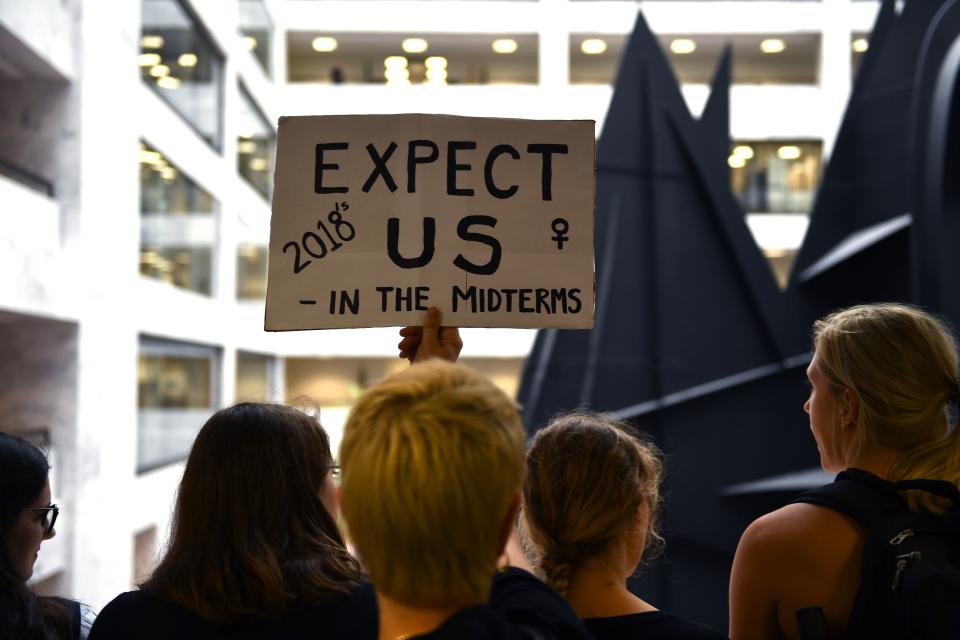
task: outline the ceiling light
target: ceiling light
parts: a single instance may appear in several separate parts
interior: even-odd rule
[[[163,37],[158,35],[143,35],[140,42],[141,48],[148,49],[158,49],[163,47],[165,42]]]
[[[407,38],[402,43],[402,49],[407,53],[420,53],[425,52],[428,48],[428,44],[426,40],[421,38]]]
[[[256,171],[263,171],[267,170],[268,165],[266,159],[262,158],[254,158],[250,160],[248,165],[251,170]]]
[[[256,38],[252,36],[246,36],[242,39],[247,50],[252,51],[256,49],[258,45],[258,42]]]
[[[694,40],[686,38],[679,38],[671,41],[670,48],[673,53],[680,55],[684,55],[692,53],[697,49],[697,45]]]
[[[442,68],[434,68],[426,70],[426,77],[428,81],[432,82],[441,83],[445,83],[447,78],[447,73],[446,69]]]
[[[746,162],[745,158],[737,155],[730,155],[728,158],[728,165],[732,168],[737,169],[745,167]]]
[[[175,179],[177,172],[173,167],[168,166],[163,168],[160,172],[162,178],[167,181],[171,181]]]
[[[195,67],[198,61],[197,55],[193,53],[184,53],[179,56],[178,60],[178,64],[183,67]]]
[[[167,65],[159,64],[154,66],[150,69],[149,74],[154,77],[159,78],[166,76],[170,73],[170,69]]]
[[[587,55],[598,55],[604,53],[607,49],[607,45],[604,40],[597,38],[593,38],[589,39],[582,40],[580,47],[582,52]]]
[[[255,152],[257,148],[257,143],[251,140],[243,140],[238,143],[238,153],[245,154],[249,154]]]
[[[739,145],[734,148],[732,152],[733,156],[739,157],[745,160],[751,159],[755,156],[754,151],[752,147],[747,145]]]
[[[792,145],[785,145],[779,147],[777,150],[778,157],[784,160],[795,160],[801,158],[802,152],[798,146]]]
[[[514,39],[505,38],[492,41],[492,49],[495,53],[502,54],[511,54],[517,51],[518,45]]]
[[[141,148],[139,156],[141,163],[154,165],[162,163],[163,161],[161,154],[156,151]]]
[[[332,37],[321,36],[313,39],[312,44],[313,49],[318,52],[334,52],[338,47],[338,41]]]
[[[178,78],[171,76],[167,76],[157,79],[157,85],[162,88],[167,89],[175,89],[180,88],[181,82]]]
[[[390,56],[384,59],[384,65],[386,69],[406,69],[408,65],[407,57],[401,56]]]
[[[441,56],[433,56],[426,58],[425,65],[428,70],[442,70],[447,68],[448,64],[447,59]]]
[[[409,71],[404,67],[388,67],[383,74],[388,82],[395,82],[409,79]]]
[[[152,66],[160,64],[162,61],[161,55],[154,53],[145,53],[138,56],[138,62],[139,66]]]
[[[783,40],[776,38],[764,39],[760,44],[760,49],[763,53],[772,54],[783,52],[785,50],[786,46]]]
[[[854,52],[859,53],[864,53],[868,50],[869,46],[869,41],[865,38],[856,38],[852,43],[852,48]]]

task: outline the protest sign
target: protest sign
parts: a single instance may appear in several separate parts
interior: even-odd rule
[[[435,306],[442,310],[445,324],[464,327],[589,328],[594,324],[594,121],[550,121],[407,114],[388,115],[288,117],[280,119],[271,228],[265,330],[419,325],[426,309]]]

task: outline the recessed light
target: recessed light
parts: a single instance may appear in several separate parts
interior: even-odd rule
[[[163,37],[158,35],[143,35],[140,42],[141,48],[148,49],[158,49],[163,47],[165,41]]]
[[[583,54],[590,55],[598,55],[604,53],[607,49],[607,44],[604,40],[597,38],[593,38],[589,39],[582,40],[580,47]]]
[[[388,56],[384,61],[384,65],[386,69],[401,68],[406,69],[408,65],[408,61],[406,57],[402,56]]]
[[[258,42],[256,38],[252,36],[246,36],[242,39],[247,50],[252,51],[256,49],[258,45]]]
[[[771,38],[769,39],[764,39],[760,44],[761,51],[768,54],[774,54],[782,52],[785,50],[786,46],[783,40],[778,38]]]
[[[313,49],[318,52],[334,52],[338,47],[338,41],[334,37],[321,36],[313,39],[311,45]]]
[[[402,43],[402,49],[407,53],[420,53],[425,52],[428,48],[428,44],[426,40],[421,38],[407,38]]]
[[[178,64],[183,67],[195,67],[198,61],[197,55],[193,53],[184,53],[179,56],[178,60]]]
[[[735,155],[730,155],[728,158],[728,165],[732,168],[738,169],[744,167],[746,163],[746,159],[741,156]]]
[[[145,53],[143,54],[139,54],[138,59],[139,66],[152,66],[160,64],[162,60],[160,55],[155,53]]]
[[[448,65],[448,62],[446,58],[441,56],[430,56],[425,61],[425,67],[429,70],[435,70],[446,69]]]
[[[802,154],[801,150],[798,146],[792,145],[779,146],[777,153],[778,157],[784,160],[795,160],[800,158]]]
[[[495,53],[502,54],[511,54],[517,51],[518,45],[514,39],[505,38],[492,41],[492,49]]]
[[[673,53],[680,55],[684,55],[692,53],[697,49],[697,45],[694,40],[686,38],[679,38],[671,41],[670,48]]]
[[[154,77],[159,78],[166,76],[170,73],[170,69],[167,65],[159,64],[155,65],[150,69],[149,74]]]
[[[162,88],[171,90],[179,88],[181,84],[181,80],[175,77],[171,76],[164,76],[157,80],[156,84]]]
[[[447,70],[444,68],[428,68],[426,71],[426,77],[429,82],[444,84],[447,78]]]
[[[852,48],[854,52],[859,53],[865,53],[869,48],[869,43],[867,39],[862,37],[855,39],[852,43]]]
[[[739,145],[734,148],[732,152],[733,156],[736,156],[745,159],[745,160],[753,158],[755,154],[753,148],[747,145]]]

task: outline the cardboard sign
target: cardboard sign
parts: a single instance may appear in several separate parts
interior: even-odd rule
[[[594,208],[595,142],[593,121],[546,121],[409,114],[393,115],[290,117],[280,119],[271,229],[265,330],[274,331],[420,324],[424,311],[434,305],[442,311],[445,324],[463,327],[591,328],[594,310]]]

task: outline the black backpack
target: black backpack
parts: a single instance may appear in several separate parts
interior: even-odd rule
[[[960,640],[960,492],[951,482],[932,480],[909,480],[891,483],[865,471],[850,469],[839,474],[834,483],[804,493],[792,501],[828,507],[857,521],[867,530],[861,561],[860,584],[849,620],[846,638],[860,640],[903,639]],[[944,515],[912,512],[898,492],[905,490],[922,490],[952,500],[953,508]]]

